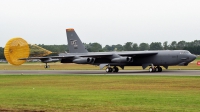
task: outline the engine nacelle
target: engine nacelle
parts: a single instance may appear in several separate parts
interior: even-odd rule
[[[89,64],[94,62],[96,60],[93,58],[77,58],[79,59],[75,59],[74,58],[73,63],[80,64]]]
[[[59,59],[55,59],[50,58],[46,59],[42,59],[41,61],[44,63],[56,62],[60,60]]]
[[[118,57],[120,58],[115,58],[111,60],[111,62],[120,63],[133,62],[133,58],[131,57]]]

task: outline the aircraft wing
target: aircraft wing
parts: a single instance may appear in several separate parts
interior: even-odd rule
[[[18,60],[22,60],[35,59],[40,59],[40,60],[52,58],[50,59],[60,59],[69,58],[73,58],[75,56],[70,56],[72,55],[68,56],[55,56],[41,57],[31,57],[25,58],[21,58]]]
[[[118,54],[121,56],[127,56],[140,57],[140,56],[147,57],[153,55],[155,55],[159,52],[155,51],[137,51],[139,52],[135,51],[137,52],[132,53],[134,52],[122,52]]]
[[[153,51],[136,51],[134,52],[105,52],[99,53],[101,52],[95,53],[90,52],[92,53],[90,53],[77,55],[73,54],[75,55],[68,55],[56,56],[40,57],[34,57],[22,58],[18,59],[21,60],[36,59],[42,59],[40,60],[46,59],[50,59],[48,58],[55,59],[65,59],[74,58],[75,56],[82,57],[95,57],[93,58],[100,57],[104,57],[113,56],[111,55],[116,54],[120,56],[124,56],[137,57],[146,57],[157,54],[159,52]]]
[[[44,63],[56,62],[61,60],[62,59],[69,59],[75,57],[73,56],[49,56],[47,57],[34,57],[22,58],[18,59],[20,60],[24,60],[35,59],[39,59]],[[46,64],[46,66],[47,66],[47,65]]]

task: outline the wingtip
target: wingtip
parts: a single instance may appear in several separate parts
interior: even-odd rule
[[[73,28],[70,28],[66,29],[66,31],[74,31],[74,29]]]

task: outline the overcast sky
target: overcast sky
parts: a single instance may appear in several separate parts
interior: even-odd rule
[[[162,42],[167,41],[170,43],[173,41],[179,41],[184,40],[190,42],[194,40],[200,40],[200,0],[0,0],[0,46],[4,47],[7,41],[13,37],[20,36],[32,44],[46,44],[50,45],[57,44],[67,44],[65,28],[74,28],[76,32],[84,43],[97,42],[103,46],[107,45],[123,44],[127,42],[140,43]]]

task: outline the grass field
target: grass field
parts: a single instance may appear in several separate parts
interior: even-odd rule
[[[157,111],[162,112],[174,111],[187,112],[200,112],[200,77],[178,76],[144,76],[108,75],[97,76],[87,75],[41,75],[4,75],[0,74],[0,111],[7,112],[25,111],[28,112],[45,112],[43,111],[51,112],[80,111],[84,112],[93,111],[103,112],[112,111],[128,112],[126,111],[153,112]],[[66,64],[56,63],[50,63],[51,67],[50,70],[98,70],[100,67],[89,65]],[[26,63],[20,66],[16,66],[0,63],[0,70],[44,70],[44,63]],[[170,66],[169,69],[188,69],[199,70],[200,66],[196,64],[200,59],[198,58],[187,66]],[[135,66],[133,67],[125,67],[125,69],[130,70],[141,70],[142,67]]]
[[[190,112],[194,111],[199,112],[200,110],[200,77],[164,76],[125,76],[127,75],[119,76],[105,76],[107,75],[99,76],[92,76],[86,75],[82,76],[78,75],[64,75],[66,76],[58,75],[51,75],[47,76],[43,75],[29,75],[8,76],[4,75],[0,75],[0,111],[57,111],[80,111],[84,112],[93,111],[103,112],[112,111],[138,111],[145,112],[164,111],[166,112],[171,111]]]

